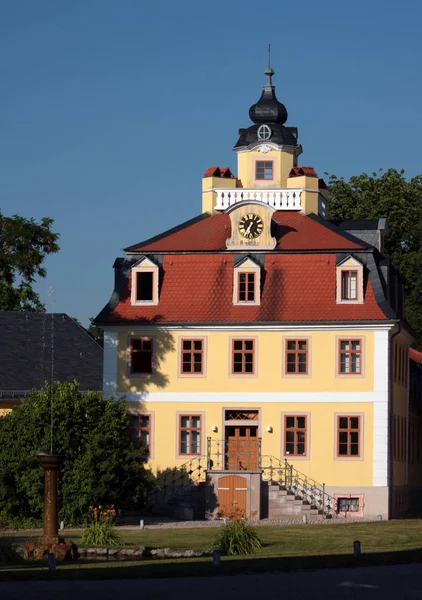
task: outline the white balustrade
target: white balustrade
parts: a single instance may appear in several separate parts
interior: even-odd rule
[[[302,189],[246,189],[242,188],[222,189],[214,189],[217,195],[217,201],[215,206],[215,210],[224,210],[238,203],[244,203],[253,202],[265,204],[272,207],[277,210],[302,210],[301,197]]]

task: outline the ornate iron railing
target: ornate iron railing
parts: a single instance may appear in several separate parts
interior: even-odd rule
[[[148,491],[146,504],[148,508],[158,504],[168,504],[175,500],[182,497],[187,489],[205,482],[206,477],[207,459],[205,456],[202,456],[193,458],[180,466],[167,469],[159,474],[156,479],[153,487]]]
[[[232,440],[214,440],[209,437],[207,440],[207,470],[261,470],[261,438],[256,438],[251,440],[239,438]]]
[[[319,510],[324,515],[330,517],[338,516],[335,498],[325,492],[325,484],[320,484],[299,471],[285,460],[281,460],[271,455],[264,455],[261,462],[262,474],[262,480],[278,484],[282,487],[291,491],[302,500],[307,502]]]

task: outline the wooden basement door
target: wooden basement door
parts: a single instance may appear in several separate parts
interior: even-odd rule
[[[247,484],[248,486],[247,480],[243,477],[235,475],[230,475],[219,478],[218,482],[218,508],[220,516],[228,516],[232,513],[234,509],[244,516],[246,516]]]
[[[225,468],[228,470],[258,470],[258,426],[226,426],[226,455]]]

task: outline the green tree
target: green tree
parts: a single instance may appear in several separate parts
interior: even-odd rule
[[[36,454],[41,451],[50,451],[51,435],[51,411],[53,415],[53,452],[63,456],[59,481],[59,494],[60,518],[68,525],[81,523],[88,514],[89,506],[112,504],[118,509],[125,505],[139,506],[143,497],[143,492],[149,480],[148,472],[143,468],[143,450],[138,443],[131,441],[129,433],[129,422],[124,400],[105,399],[101,393],[91,392],[81,394],[77,383],[55,383],[51,388],[47,383],[45,392],[33,392],[19,406],[0,420],[0,514],[11,523],[36,523],[41,521],[43,510],[43,472],[36,460]]]
[[[414,346],[422,350],[422,174],[407,180],[403,170],[388,169],[371,175],[365,173],[352,177],[347,181],[330,174],[329,183],[330,204],[329,204],[330,219],[355,219],[386,218],[389,226],[389,235],[385,241],[385,250],[391,259],[405,277],[405,309],[406,317],[415,332]]]
[[[90,335],[102,346],[103,346],[104,338],[104,333],[103,329],[100,328],[94,324],[94,318],[90,316],[90,324],[87,330]]]
[[[43,311],[44,307],[33,287],[36,276],[45,277],[46,271],[42,265],[47,255],[55,253],[59,251],[58,241],[59,235],[51,230],[53,223],[53,219],[43,217],[39,224],[33,219],[26,219],[18,215],[6,217],[0,213],[0,310],[19,311],[29,311],[38,312]]]

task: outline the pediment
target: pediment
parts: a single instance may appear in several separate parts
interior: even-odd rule
[[[158,268],[158,265],[146,256],[141,256],[132,266],[132,268],[147,268],[149,269],[154,268]]]
[[[354,268],[363,267],[362,263],[357,260],[353,256],[349,255],[340,261],[336,266],[339,267],[347,267]]]

